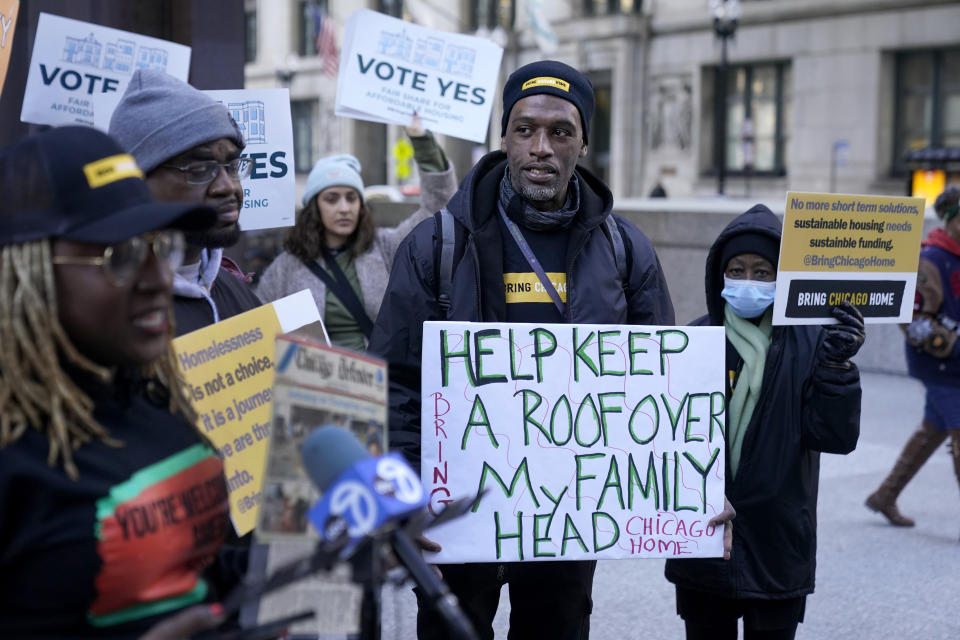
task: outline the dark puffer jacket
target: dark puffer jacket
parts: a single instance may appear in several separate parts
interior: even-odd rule
[[[573,323],[599,323],[673,325],[674,313],[667,286],[652,244],[642,232],[627,221],[616,218],[624,240],[629,268],[626,295],[620,279],[611,243],[603,227],[612,207],[612,195],[601,181],[579,166],[581,207],[571,227],[566,260],[568,289],[565,321]],[[401,451],[418,470],[420,459],[420,370],[423,321],[445,319],[437,301],[437,269],[440,243],[434,219],[420,223],[400,245],[368,350],[390,362],[390,448]],[[447,206],[459,226],[450,308],[445,318],[454,321],[505,321],[506,313],[501,232],[496,207],[500,181],[506,168],[506,155],[496,151],[482,158],[466,177]]]
[[[733,477],[727,464],[726,495],[737,511],[731,559],[667,560],[665,573],[668,580],[682,587],[716,593],[725,597],[773,599],[802,596],[814,591],[816,556],[816,519],[820,452],[846,454],[854,449],[858,440],[861,393],[858,369],[851,363],[849,369],[824,366],[818,358],[825,332],[818,326],[776,326],[773,331],[764,370],[762,392],[745,435],[737,474]],[[706,270],[707,315],[692,324],[723,325],[723,265],[719,264],[724,245],[734,236],[747,232],[762,233],[780,241],[780,222],[768,208],[758,205],[735,219],[721,233],[708,254]],[[727,342],[727,369],[738,371],[742,363],[736,351]]]

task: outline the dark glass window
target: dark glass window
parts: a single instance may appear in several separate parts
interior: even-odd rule
[[[470,9],[471,29],[475,31],[481,27],[491,30],[499,26],[508,32],[512,30],[515,19],[515,13],[516,9],[514,0],[471,0]]]
[[[317,11],[322,11],[325,15],[328,11],[328,4],[326,0],[301,0],[297,3],[299,8],[298,15],[298,53],[301,57],[316,56],[318,52],[316,48],[316,36],[315,15]]]
[[[594,86],[595,100],[595,108],[590,127],[590,133],[588,137],[588,155],[582,159],[582,164],[588,168],[604,182],[609,184],[610,170],[612,92],[611,75],[609,71],[589,73],[588,76]]]
[[[728,66],[726,77],[726,87],[714,94],[726,97],[726,137],[722,142],[714,137],[713,170],[718,163],[720,152],[725,154],[727,170],[734,173],[748,170],[744,141],[751,126],[753,131],[753,154],[752,171],[782,175],[786,173],[785,159],[788,154],[789,137],[788,133],[791,114],[791,71],[788,63],[767,63]],[[714,131],[719,131],[719,118],[723,117],[719,109],[714,112]]]
[[[403,0],[378,0],[378,12],[397,18],[403,18]]]
[[[295,172],[300,173],[307,173],[312,169],[315,162],[314,141],[314,124],[316,119],[317,107],[317,100],[292,100],[291,107],[294,149],[294,156]]]
[[[642,0],[583,0],[584,15],[595,15],[620,14],[639,13],[642,7]]]
[[[929,147],[939,148],[960,147],[960,48],[923,51],[897,54],[895,83],[897,102],[895,124],[895,144],[893,164],[895,170],[903,170],[903,155],[909,151]]]
[[[244,15],[245,29],[245,38],[244,61],[248,63],[256,61],[257,55],[257,11],[255,7],[246,10]]]

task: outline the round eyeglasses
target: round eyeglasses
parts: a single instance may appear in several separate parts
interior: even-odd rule
[[[173,272],[182,265],[185,251],[185,240],[182,232],[174,230],[164,230],[133,237],[121,242],[106,246],[101,257],[63,256],[53,256],[52,263],[59,265],[87,265],[100,266],[110,282],[116,286],[127,286],[137,277],[151,249],[156,258]]]
[[[249,177],[252,171],[253,163],[249,158],[239,157],[223,163],[214,160],[198,161],[192,162],[184,166],[180,166],[165,164],[159,166],[179,171],[183,174],[186,183],[193,185],[205,185],[215,180],[222,167],[231,179],[243,180]]]

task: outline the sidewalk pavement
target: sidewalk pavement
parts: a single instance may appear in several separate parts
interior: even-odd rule
[[[889,470],[910,433],[918,426],[923,410],[923,388],[917,381],[897,375],[863,374],[863,399],[860,444],[849,456],[822,455],[819,507],[817,590],[807,600],[806,620],[798,630],[797,640],[880,640],[908,638],[920,640],[957,640],[960,636],[960,491],[945,447],[935,453],[902,495],[898,506],[918,523],[915,528],[895,528],[863,506],[863,501]],[[594,584],[594,608],[591,620],[592,640],[664,639],[683,638],[683,623],[675,614],[673,587],[663,577],[662,560],[600,561]],[[408,587],[384,591],[383,640],[415,638],[415,601]],[[506,639],[509,616],[508,595],[504,589],[495,625],[496,638]]]

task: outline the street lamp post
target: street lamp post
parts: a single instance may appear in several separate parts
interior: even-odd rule
[[[716,129],[716,137],[719,142],[717,156],[717,187],[718,195],[724,195],[726,172],[727,104],[727,42],[734,34],[737,28],[740,10],[739,5],[739,0],[711,0],[711,7],[715,34],[721,41],[721,60],[717,73],[717,88],[715,97]]]

